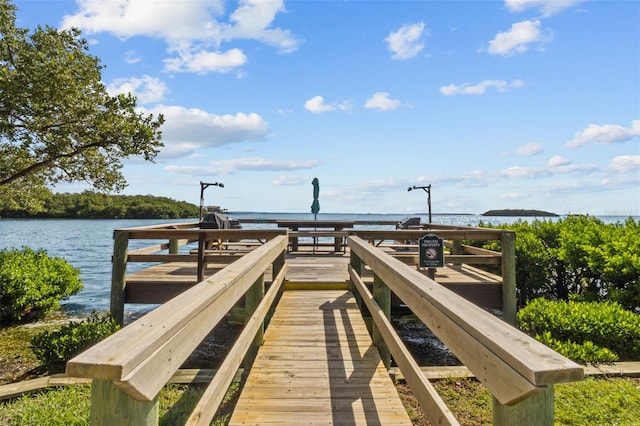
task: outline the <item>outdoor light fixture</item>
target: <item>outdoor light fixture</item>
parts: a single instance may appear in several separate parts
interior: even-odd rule
[[[431,185],[423,186],[417,186],[413,186],[408,188],[407,191],[411,191],[415,189],[423,189],[428,195],[428,213],[429,223],[432,223],[431,202]]]
[[[203,218],[204,196],[204,190],[210,186],[218,186],[222,188],[224,188],[224,184],[222,183],[217,182],[213,183],[205,183],[201,181],[200,182],[200,188],[201,186],[200,195],[200,204],[199,219],[201,222]]]

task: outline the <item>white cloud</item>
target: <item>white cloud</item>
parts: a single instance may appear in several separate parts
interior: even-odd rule
[[[551,167],[556,167],[565,166],[571,164],[571,161],[562,157],[563,156],[556,155],[551,158],[548,162],[548,166]]]
[[[276,179],[272,181],[272,184],[279,186],[296,186],[304,184],[311,182],[312,178],[304,176],[294,175],[281,175]]]
[[[130,93],[136,96],[139,104],[157,103],[163,100],[167,91],[167,87],[163,81],[157,78],[146,75],[142,77],[121,78],[113,80],[107,87],[108,93],[112,95],[123,93]]]
[[[184,156],[192,154],[199,149],[203,149],[252,140],[259,140],[265,137],[268,131],[268,123],[257,113],[242,113],[218,115],[194,108],[190,109],[179,106],[170,106],[160,105],[150,109],[140,108],[143,114],[163,114],[166,120],[162,128],[162,140],[165,145],[158,158],[163,159],[169,156]]]
[[[611,161],[607,169],[612,172],[617,173],[627,173],[636,171],[640,169],[640,155],[626,155],[616,157]]]
[[[391,32],[387,38],[385,39],[392,54],[392,59],[397,60],[405,60],[416,56],[424,48],[424,44],[422,41],[425,35],[425,24],[422,22],[415,24],[405,25],[396,31]]]
[[[625,142],[635,137],[640,136],[640,120],[633,120],[629,129],[622,126],[610,124],[600,125],[591,124],[585,129],[576,133],[573,139],[565,144],[569,148],[574,148],[593,144],[606,145],[610,145],[614,143]]]
[[[275,19],[278,12],[286,12],[283,0],[270,1],[258,0],[244,0],[239,2],[239,6],[231,16],[230,21],[234,24],[223,32],[225,39],[241,38],[258,40],[266,44],[278,47],[283,53],[288,53],[296,50],[300,42],[289,31],[278,28],[270,28],[271,24]]]
[[[339,103],[333,105],[325,104],[325,99],[321,96],[315,96],[305,102],[304,107],[306,110],[311,112],[315,114],[319,114],[330,111],[338,110],[347,111],[352,109],[352,105],[350,101],[343,101]]]
[[[321,163],[317,160],[301,160],[297,161],[291,160],[276,160],[261,158],[240,158],[210,161],[207,166],[181,166],[173,165],[165,167],[165,170],[178,174],[195,175],[227,175],[242,171],[280,171],[303,170],[314,168]]]
[[[514,166],[506,168],[499,173],[502,176],[513,178],[525,178],[529,179],[534,178],[540,178],[554,175],[575,173],[584,174],[588,174],[598,170],[598,166],[591,164],[583,164],[573,165],[570,160],[568,160],[560,156],[553,156],[548,162],[546,167],[530,167]]]
[[[315,96],[305,102],[304,107],[307,110],[315,114],[319,114],[324,112],[331,111],[336,109],[336,107],[329,105],[325,105],[323,96]]]
[[[377,92],[367,99],[365,103],[365,108],[372,109],[376,109],[384,111],[398,108],[401,104],[400,100],[396,100],[389,98],[389,93],[385,92]]]
[[[231,49],[226,52],[212,52],[203,50],[196,52],[186,51],[178,52],[178,57],[164,59],[165,67],[168,71],[179,72],[191,72],[201,74],[208,72],[212,72],[227,73],[243,65],[247,62],[247,58],[241,50],[237,49]]]
[[[548,173],[546,171],[538,168],[528,167],[512,166],[502,171],[501,174],[512,178],[522,178],[520,177],[529,178],[539,177]]]
[[[543,16],[547,17],[558,13],[576,4],[583,2],[584,0],[505,0],[505,4],[508,9],[513,12],[521,12],[533,8],[538,9],[542,12]]]
[[[488,88],[494,88],[500,92],[505,92],[512,88],[518,88],[523,86],[524,82],[521,80],[514,80],[510,83],[504,80],[485,80],[478,84],[473,85],[466,83],[459,85],[451,84],[447,86],[443,86],[439,89],[442,94],[447,96],[458,95],[480,95],[484,94]]]
[[[225,4],[222,0],[173,2],[149,0],[77,0],[79,11],[72,15],[65,15],[61,24],[64,28],[75,27],[79,28],[86,34],[108,32],[124,39],[136,36],[146,36],[164,40],[167,44],[169,52],[177,53],[177,57],[166,60],[168,69],[176,71],[197,72],[228,72],[230,68],[241,66],[246,62],[246,56],[238,49],[232,49],[222,53],[219,48],[222,43],[240,39],[250,39],[275,47],[285,53],[295,51],[301,42],[287,30],[270,27],[277,14],[286,11],[282,0],[267,1],[255,0],[238,0],[238,6],[225,21]]]
[[[132,50],[130,51],[125,52],[125,62],[128,64],[132,64],[139,63],[142,59],[140,55],[135,51]]]
[[[543,146],[539,143],[532,143],[519,146],[514,150],[514,154],[520,156],[531,156],[536,155],[543,152]]]
[[[550,41],[553,37],[550,31],[543,33],[540,28],[541,24],[540,20],[527,20],[512,24],[509,31],[499,33],[489,43],[488,53],[496,55],[511,56],[515,54],[520,54],[526,52],[532,43],[542,43]]]
[[[219,0],[190,2],[180,2],[179,7],[175,2],[148,0],[111,0],[107,2],[103,0],[77,0],[79,11],[72,15],[64,15],[62,23],[63,27],[68,28],[73,26],[82,29],[84,33],[91,34],[102,32],[108,32],[122,38],[126,38],[141,35],[164,39],[173,43],[188,40],[198,40],[204,37],[215,37],[223,30],[222,25],[214,18],[224,12],[223,2]]]

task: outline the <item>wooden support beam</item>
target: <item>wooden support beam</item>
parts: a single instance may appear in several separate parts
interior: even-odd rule
[[[112,277],[110,303],[110,311],[112,316],[118,324],[122,326],[124,321],[124,305],[125,301],[126,275],[127,256],[129,235],[128,231],[114,231],[114,250],[112,260]]]
[[[199,234],[198,239],[198,252],[197,275],[197,281],[200,282],[204,280],[204,271],[206,267],[205,253],[206,243],[205,234]]]
[[[545,391],[536,394],[516,404],[508,406],[502,404],[494,398],[493,401],[493,426],[554,426],[554,389],[553,385],[548,385]]]
[[[157,397],[150,401],[143,401],[135,399],[131,396],[124,392],[109,380],[97,379],[93,379],[91,389],[91,405],[90,424],[93,426],[116,425],[129,425],[152,426],[158,425],[159,417],[159,403]]]
[[[515,242],[516,236],[515,232],[509,232],[505,231],[502,235],[501,243],[502,257],[501,259],[503,287],[503,319],[509,324],[517,327],[517,317],[516,319],[517,307],[516,278],[516,255]]]
[[[373,290],[373,296],[377,304],[387,319],[390,320],[391,310],[391,292],[388,286],[374,273]],[[379,329],[374,321],[373,326],[373,332],[372,339],[378,350],[382,361],[388,370],[391,366],[391,354]]]
[[[265,290],[264,273],[256,281],[247,292],[245,295],[245,325],[249,322],[263,298],[265,294]],[[264,338],[264,322],[257,328],[253,342],[248,351],[243,364],[245,369],[249,369],[253,363],[259,348],[263,344]]]

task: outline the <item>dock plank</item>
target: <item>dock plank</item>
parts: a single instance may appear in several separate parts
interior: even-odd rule
[[[265,424],[272,423],[298,425],[303,424],[363,425],[368,424],[411,425],[410,421],[392,381],[373,344],[351,293],[343,290],[287,290],[283,294],[269,326],[265,332],[264,339],[228,425]]]

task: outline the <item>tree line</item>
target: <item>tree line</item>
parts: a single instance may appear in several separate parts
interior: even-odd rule
[[[43,203],[41,210],[35,212],[25,208],[18,208],[0,200],[0,217],[11,218],[68,218],[73,219],[77,218],[106,219],[168,219],[195,218],[199,217],[199,207],[187,202],[174,200],[170,198],[147,195],[110,195],[87,190],[81,193],[52,193]]]

